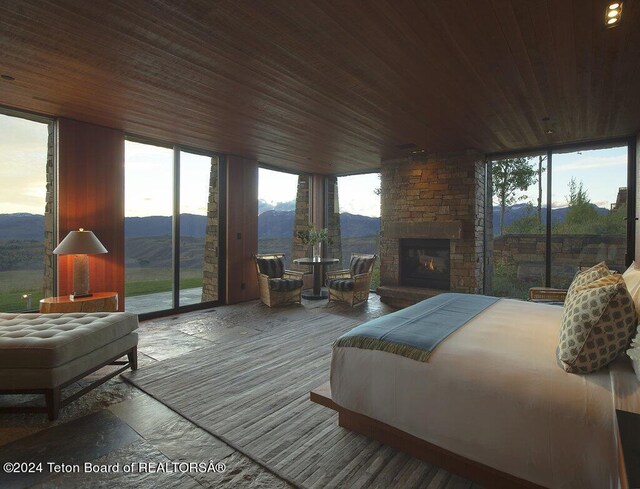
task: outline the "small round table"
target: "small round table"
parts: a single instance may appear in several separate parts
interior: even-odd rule
[[[322,270],[322,266],[338,263],[340,259],[334,258],[301,258],[292,260],[294,263],[300,265],[307,265],[310,267],[313,274],[313,288],[311,293],[303,290],[302,297],[309,300],[319,300],[328,298],[328,293],[324,290],[322,290],[322,281],[323,275]]]
[[[49,297],[40,300],[40,313],[58,313],[81,312],[115,312],[118,308],[118,296],[117,292],[97,292],[87,297],[71,299],[70,296]]]

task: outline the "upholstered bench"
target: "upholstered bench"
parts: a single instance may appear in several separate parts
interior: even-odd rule
[[[46,407],[36,406],[12,406],[0,407],[0,412],[47,412],[51,420],[56,419],[60,408],[130,367],[133,371],[137,369],[137,336],[138,319],[136,314],[126,313],[9,314],[0,312],[0,394],[24,394],[33,393],[45,395]],[[61,399],[61,389],[108,364],[122,366],[65,399]],[[127,361],[118,361],[124,354],[128,356]]]

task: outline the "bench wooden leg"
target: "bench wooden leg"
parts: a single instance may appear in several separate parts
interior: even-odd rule
[[[61,405],[61,390],[58,386],[57,388],[51,389],[46,391],[45,396],[46,404],[49,420],[53,421],[58,418],[59,412]]]
[[[133,347],[127,354],[128,360],[130,364],[132,372],[138,369],[137,354],[137,347]]]

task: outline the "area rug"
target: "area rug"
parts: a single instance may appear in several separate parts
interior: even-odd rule
[[[384,487],[414,488],[472,487],[470,483],[421,461],[337,426],[337,417],[334,412],[309,401],[309,391],[328,381],[332,342],[339,336],[360,323],[331,314],[325,314],[294,322],[250,338],[243,338],[164,361],[125,375],[127,380],[197,425],[226,442],[293,485],[299,487]]]

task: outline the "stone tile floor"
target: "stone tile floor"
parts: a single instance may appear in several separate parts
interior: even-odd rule
[[[50,423],[45,414],[0,414],[0,461],[5,462],[47,461],[60,470],[76,466],[80,467],[80,473],[51,473],[45,464],[43,472],[29,474],[8,474],[0,469],[0,488],[38,487],[43,488],[106,487],[131,488],[159,487],[196,488],[202,487],[271,488],[290,487],[267,470],[117,376],[64,408],[58,420]],[[369,302],[353,309],[345,304],[303,300],[303,304],[269,308],[257,301],[194,312],[141,322],[138,355],[140,368],[165,359],[178,357],[195,350],[241,338],[250,338],[318,314],[325,314],[366,320],[391,312],[390,308],[380,302],[378,296],[371,294]],[[194,462],[207,462],[224,462],[225,472],[149,472],[135,468],[129,473],[124,473],[125,465],[149,463]],[[0,405],[34,401],[34,396],[0,396]],[[102,473],[83,473],[86,461],[93,467],[117,467],[120,472]],[[101,375],[98,371],[67,389],[79,389]],[[36,402],[41,403],[42,397],[37,395]]]

